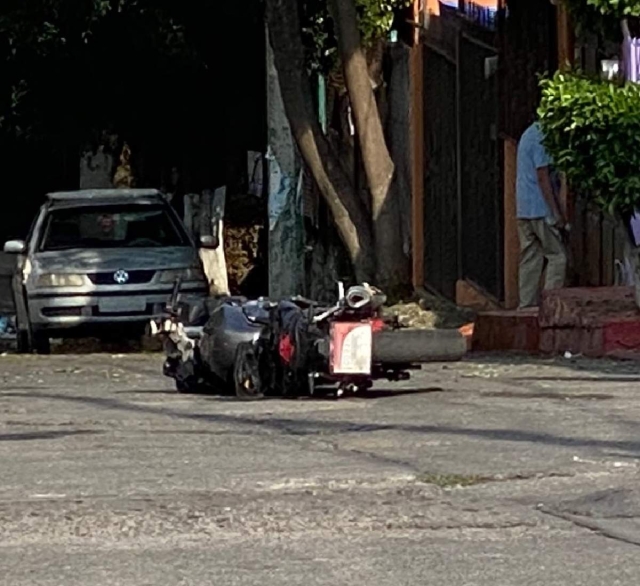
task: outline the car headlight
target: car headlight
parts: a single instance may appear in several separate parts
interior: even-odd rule
[[[41,288],[64,287],[83,287],[86,283],[86,279],[85,275],[77,274],[42,274],[37,281],[37,287]]]
[[[192,268],[176,270],[166,270],[161,272],[160,277],[160,282],[165,283],[173,283],[180,278],[184,281],[205,281],[206,277],[204,271],[198,267],[192,267]]]

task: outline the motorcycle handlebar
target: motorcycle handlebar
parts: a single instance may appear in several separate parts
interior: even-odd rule
[[[170,313],[175,313],[178,308],[178,303],[180,291],[182,283],[182,279],[180,276],[175,282],[171,296],[167,308]]]
[[[296,296],[291,298],[291,301],[299,305],[303,305],[309,307],[315,307],[319,304],[317,302],[302,296]]]

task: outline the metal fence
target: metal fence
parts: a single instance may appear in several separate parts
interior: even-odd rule
[[[425,273],[428,283],[447,297],[454,298],[458,272],[458,218],[457,141],[456,88],[456,63],[451,56],[426,46],[424,63],[425,69],[424,97],[425,125],[425,150],[427,157],[425,167],[425,239]]]

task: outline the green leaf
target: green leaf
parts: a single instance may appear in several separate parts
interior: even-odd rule
[[[574,190],[591,198],[606,211],[625,213],[640,205],[640,87],[635,84],[619,85],[585,76],[578,72],[568,72],[544,78],[539,82],[544,91],[539,110],[539,119],[545,138],[545,144],[557,168],[566,174]]]

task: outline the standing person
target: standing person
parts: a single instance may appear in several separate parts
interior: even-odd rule
[[[543,144],[543,134],[537,121],[523,133],[518,147],[517,158],[517,181],[516,190],[518,229],[520,245],[519,288],[519,308],[538,306],[541,277],[546,263],[545,289],[553,289],[563,287],[566,279],[567,256],[561,233],[566,225],[566,219],[558,203],[552,177],[552,161]]]

